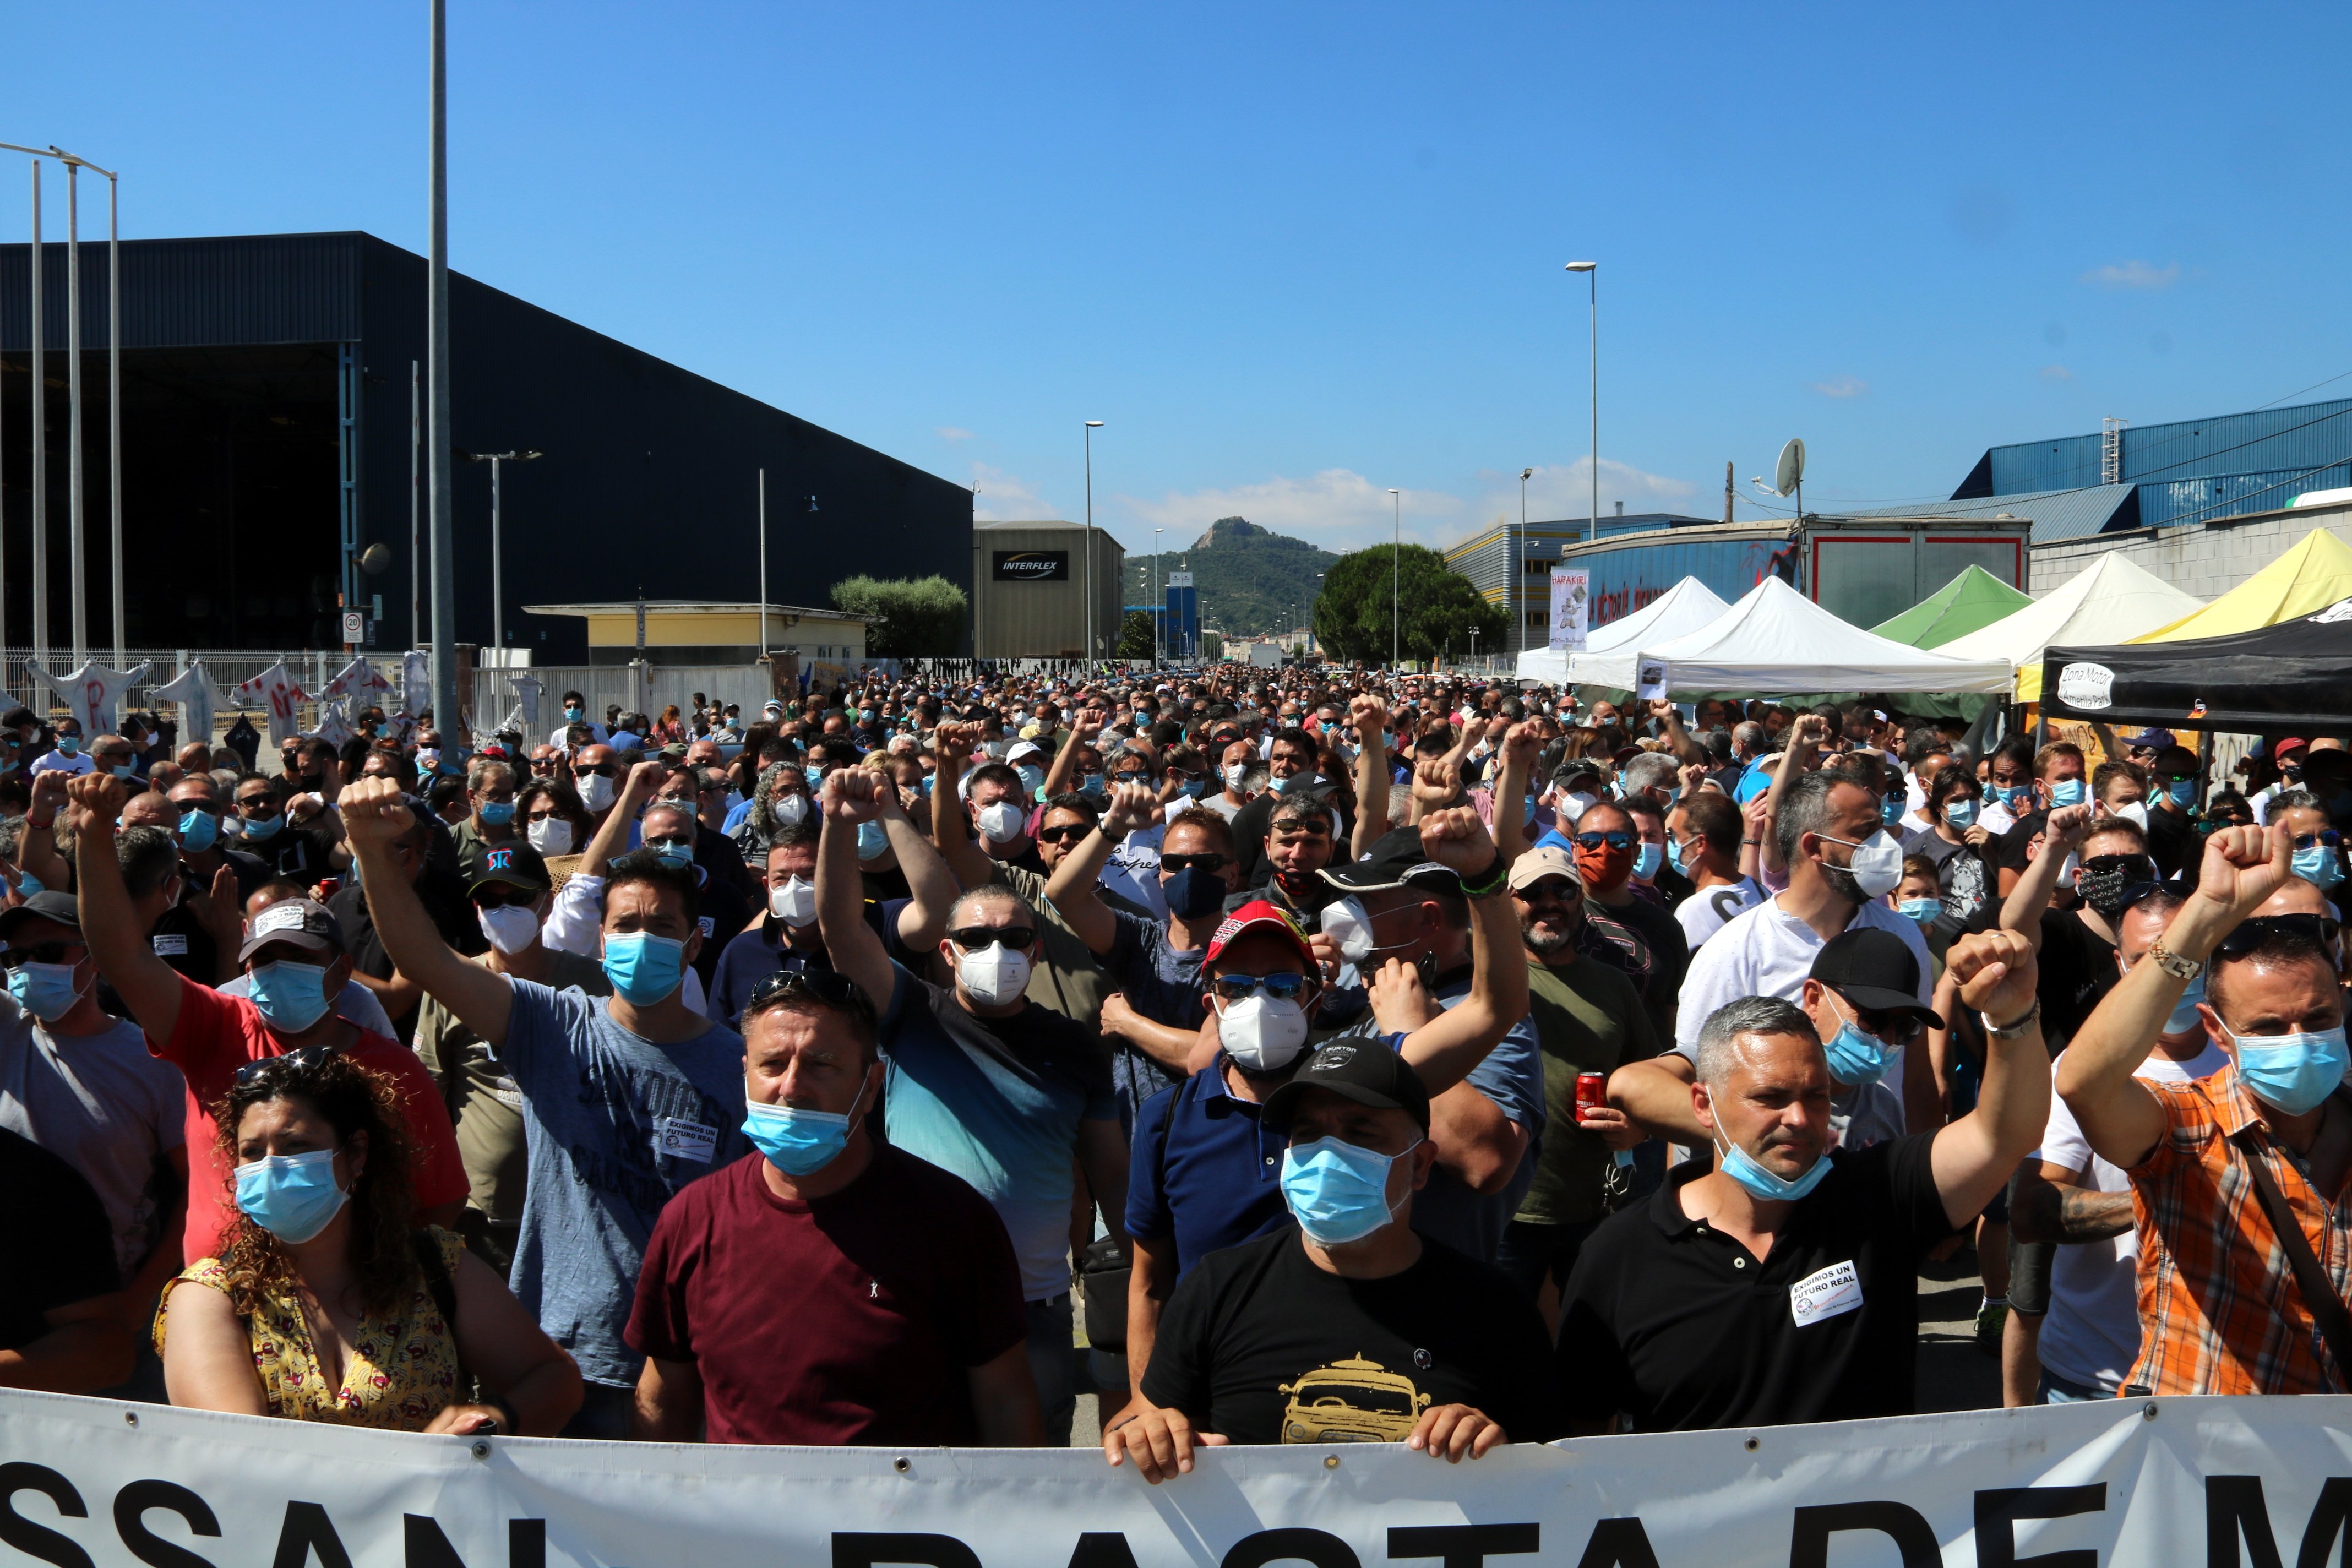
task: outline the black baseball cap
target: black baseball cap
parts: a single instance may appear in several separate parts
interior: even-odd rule
[[[327,958],[330,962],[345,952],[345,939],[340,922],[327,908],[307,898],[296,898],[268,905],[253,918],[249,935],[238,952],[238,963],[248,962],[257,952],[274,943],[289,943]]]
[[[45,889],[33,895],[18,905],[0,912],[0,946],[12,940],[15,931],[26,920],[38,918],[79,931],[78,899],[72,893],[52,889]]]
[[[1426,1133],[1430,1125],[1429,1093],[1412,1068],[1381,1038],[1370,1037],[1333,1039],[1316,1050],[1287,1081],[1275,1090],[1264,1104],[1263,1119],[1277,1127],[1288,1123],[1307,1090],[1319,1088],[1370,1108],[1404,1110]]]
[[[1905,1013],[1921,1016],[1934,1028],[1945,1028],[1944,1019],[1917,1001],[1918,963],[1907,944],[1895,933],[1872,927],[1856,927],[1844,931],[1823,944],[1811,967],[1809,977],[1821,983],[1855,1007],[1876,1012]]]
[[[539,850],[522,840],[496,844],[466,834],[458,858],[461,879],[469,895],[483,886],[494,882],[533,892],[544,892],[553,885]]]
[[[1320,874],[1330,884],[1350,891],[1387,889],[1410,885],[1461,896],[1460,878],[1453,869],[1429,858],[1417,825],[1396,828],[1382,836],[1360,859],[1325,868]]]

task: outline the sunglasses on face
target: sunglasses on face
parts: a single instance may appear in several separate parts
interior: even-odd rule
[[[276,797],[264,795],[241,798],[236,802],[236,809],[248,814],[258,812],[266,813],[274,809]]]
[[[249,1084],[280,1070],[304,1070],[322,1065],[341,1048],[331,1043],[309,1047],[294,1052],[248,1061],[236,1068],[232,1080],[238,1086]]]
[[[574,777],[600,776],[610,778],[615,776],[616,769],[612,763],[603,763],[590,766],[574,766],[572,771]]]
[[[0,951],[0,967],[13,970],[26,963],[56,964],[68,962],[68,953],[78,955],[83,951],[82,944],[60,941],[43,943],[29,948],[10,948]]]
[[[946,934],[959,948],[968,952],[980,952],[1000,942],[1010,950],[1027,950],[1035,942],[1036,929],[1024,924],[999,928],[970,927],[950,931]]]
[[[1521,901],[1532,904],[1549,902],[1569,905],[1580,901],[1582,895],[1581,889],[1559,878],[1550,878],[1516,891],[1514,897]]]
[[[184,813],[194,811],[217,816],[222,814],[223,808],[218,803],[205,798],[171,803],[175,810]]]
[[[469,895],[471,901],[479,909],[492,909],[509,906],[528,907],[536,903],[538,892],[501,884],[491,884],[477,889]]]
[[[1034,837],[1040,843],[1059,845],[1085,838],[1095,830],[1091,824],[1077,823],[1040,829]]]
[[[2337,847],[2342,839],[2336,830],[2331,828],[2295,836],[2293,841],[2293,847],[2297,849],[2309,849],[2319,844],[2333,847]]]
[[[1926,1029],[1925,1022],[1916,1015],[1907,1013],[1897,1014],[1856,1008],[1854,1012],[1856,1026],[1864,1033],[1874,1037],[1891,1047],[1906,1047],[1916,1040]]]
[[[1265,975],[1230,974],[1217,976],[1213,982],[1213,993],[1226,1002],[1238,1002],[1261,993],[1273,999],[1287,1001],[1298,999],[1309,986],[1307,977],[1300,973],[1283,972]]]
[[[2336,941],[2340,923],[2333,918],[2315,913],[2294,913],[2282,915],[2252,917],[2246,920],[2221,940],[2216,952],[2222,956],[2240,957],[2252,951],[2274,935],[2284,935],[2323,948]]]
[[[1197,869],[1213,872],[1221,870],[1234,862],[1227,855],[1214,852],[1166,855],[1161,856],[1160,865],[1163,870],[1171,874],[1188,869]]]
[[[1580,848],[1590,850],[1607,850],[1622,851],[1629,849],[1633,842],[1632,833],[1624,831],[1597,831],[1578,834],[1573,840]]]

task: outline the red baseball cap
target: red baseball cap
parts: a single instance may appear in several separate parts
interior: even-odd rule
[[[2294,752],[2306,751],[2309,743],[2302,738],[2288,737],[2274,742],[2270,750],[2273,759],[2281,758]]]
[[[1270,901],[1261,899],[1247,902],[1228,915],[1216,930],[1205,952],[1203,964],[1214,963],[1230,944],[1250,930],[1264,928],[1275,930],[1290,942],[1310,975],[1320,973],[1309,942],[1296,923]]]

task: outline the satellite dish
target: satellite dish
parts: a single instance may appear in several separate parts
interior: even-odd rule
[[[380,541],[369,545],[358,557],[358,564],[369,574],[379,575],[388,570],[393,563],[393,555],[387,545]]]
[[[1805,447],[1801,438],[1792,438],[1785,445],[1779,457],[1775,478],[1776,494],[1787,496],[1795,492],[1802,479],[1805,464]]]

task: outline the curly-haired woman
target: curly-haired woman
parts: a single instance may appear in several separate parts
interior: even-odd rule
[[[250,1063],[215,1109],[225,1163],[233,1163],[236,1214],[217,1257],[200,1259],[167,1285],[154,1332],[173,1404],[182,1406],[424,1433],[554,1435],[581,1404],[579,1371],[493,1273],[442,1228],[416,1230],[397,1091],[390,1079],[325,1047]]]

